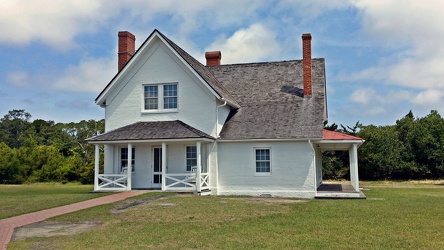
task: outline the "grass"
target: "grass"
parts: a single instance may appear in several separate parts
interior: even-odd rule
[[[72,183],[65,184],[53,183],[36,183],[38,184],[20,185],[0,185],[0,219],[7,218],[23,214],[73,203],[82,201],[102,196],[108,194],[100,193],[88,193],[93,190],[93,185],[83,185]]]
[[[128,202],[140,201],[154,196],[165,195],[164,193],[151,193],[122,202],[106,205],[56,217],[50,220],[68,222],[95,221],[101,224],[94,230],[69,236],[57,236],[45,238],[34,238],[9,243],[8,249],[166,249],[444,249],[444,189],[442,185],[425,184],[394,188],[378,183],[365,183],[367,200],[308,200],[298,203],[275,202],[271,203],[245,197],[237,197],[177,195],[166,194],[163,198],[150,200],[147,204],[142,204],[117,212],[117,208]]]

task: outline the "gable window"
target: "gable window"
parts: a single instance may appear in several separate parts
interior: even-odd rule
[[[146,110],[157,110],[158,108],[158,86],[145,86],[144,89],[145,107]]]
[[[186,149],[186,171],[192,171],[192,168],[197,166],[197,147],[195,146],[187,146]]]
[[[256,169],[256,174],[270,174],[271,172],[271,153],[269,148],[257,148],[255,149]]]
[[[164,109],[177,109],[177,85],[173,84],[175,85],[163,85],[163,91],[164,105]]]
[[[176,83],[172,84],[164,84],[148,85],[144,85],[144,110],[149,111],[157,111],[176,110],[178,106],[177,84]]]
[[[128,163],[128,148],[121,148],[121,159],[120,170],[121,172],[125,172],[126,169],[127,171]],[[135,170],[135,148],[132,148],[132,162],[131,160],[132,168],[132,172],[136,171]]]

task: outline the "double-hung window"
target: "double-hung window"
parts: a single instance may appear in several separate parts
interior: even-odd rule
[[[126,170],[128,166],[128,148],[121,148],[121,170],[119,171],[123,172],[125,168]],[[132,157],[131,155],[132,170],[134,173],[135,169],[135,148],[132,148]]]
[[[269,148],[256,148],[255,150],[256,168],[255,172],[260,175],[262,174],[267,175],[271,174],[271,152]]]
[[[170,83],[166,84],[162,84],[144,85],[144,111],[166,111],[177,110],[178,104],[178,91],[176,83]]]
[[[192,168],[197,166],[197,147],[195,146],[187,146],[186,149],[186,171],[192,171]]]

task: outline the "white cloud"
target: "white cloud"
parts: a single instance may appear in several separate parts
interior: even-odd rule
[[[331,0],[327,1],[323,0],[312,0],[308,1],[304,0],[284,0],[277,3],[276,9],[281,10],[290,8],[293,13],[297,13],[300,16],[307,19],[313,19],[326,12],[332,10],[344,8],[350,6],[350,4],[348,1],[340,0]]]
[[[358,76],[362,79],[374,80],[375,75],[381,78],[381,82],[409,87],[417,89],[444,88],[444,48],[441,43],[444,39],[444,27],[442,23],[444,15],[444,2],[439,0],[417,1],[389,0],[382,1],[364,0],[353,0],[352,3],[359,9],[362,16],[363,31],[373,38],[374,43],[385,46],[388,50],[386,57],[380,59],[380,63],[370,68],[362,70],[361,72],[349,74],[352,76]]]
[[[364,89],[359,89],[354,91],[350,96],[350,100],[353,102],[360,104],[365,105],[369,104],[372,100],[374,100],[376,95],[376,91],[374,89],[368,88],[362,88]]]
[[[146,27],[148,23],[156,21],[156,18],[167,18],[168,23],[176,25],[176,32],[182,35],[188,35],[204,27],[209,27],[214,30],[223,27],[236,27],[259,17],[258,10],[269,4],[261,1],[247,0],[243,1],[233,0],[226,1],[222,0],[211,1],[203,0],[196,0],[192,3],[185,1],[166,0],[162,1],[131,0],[125,1],[89,0],[66,0],[62,1],[48,0],[1,0],[0,5],[0,28],[4,35],[0,37],[0,43],[25,45],[35,41],[39,41],[62,50],[69,48],[74,44],[74,39],[81,34],[94,32],[112,22],[116,28],[124,28],[137,26]]]
[[[54,87],[59,90],[66,90],[80,92],[84,92],[99,93],[106,85],[112,78],[117,72],[117,65],[116,60],[111,59],[107,58],[96,58],[94,59],[88,59],[81,62],[77,65],[71,66],[67,68],[61,77],[54,81]]]
[[[412,100],[412,103],[416,104],[420,106],[429,106],[435,104],[442,103],[441,99],[444,95],[444,90],[430,89],[421,92],[415,96]]]
[[[272,57],[279,53],[280,49],[279,43],[276,38],[276,34],[270,29],[261,24],[252,24],[250,27],[236,31],[233,35],[227,38],[225,37],[220,37],[208,47],[207,51],[214,50],[218,50],[222,52],[222,62],[225,64],[257,61]]]
[[[24,87],[29,85],[28,80],[29,82],[29,76],[27,72],[23,71],[16,71],[18,72],[13,72],[8,74],[7,77],[7,81],[11,84],[17,87]]]
[[[71,46],[74,37],[80,33],[89,32],[97,29],[98,25],[112,13],[111,10],[103,11],[101,1],[95,0],[66,0],[62,1],[44,0],[35,0],[31,1],[23,0],[5,0],[0,2],[0,29],[3,35],[0,38],[0,42],[16,44],[27,44],[33,41],[42,41],[60,49]]]

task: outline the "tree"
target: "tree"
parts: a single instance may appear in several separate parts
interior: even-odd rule
[[[25,140],[24,135],[30,125],[29,120],[31,117],[31,115],[23,110],[13,110],[8,112],[0,121],[0,141],[6,143],[9,147],[14,148],[18,148],[23,145]]]

